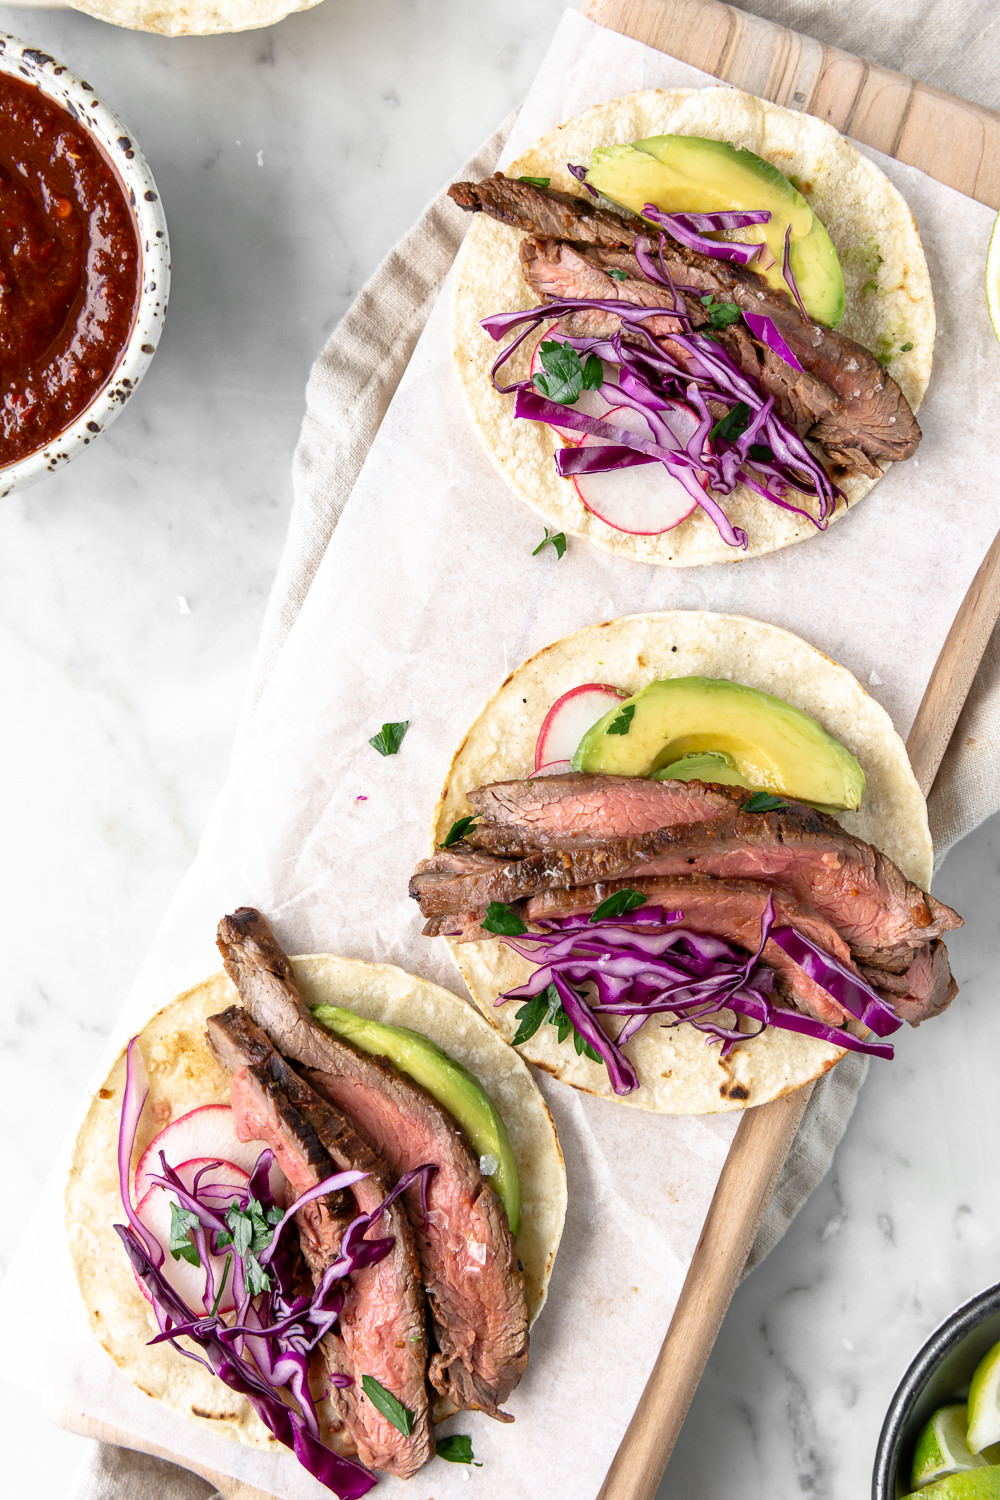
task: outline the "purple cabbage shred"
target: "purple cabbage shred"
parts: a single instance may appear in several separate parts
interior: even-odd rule
[[[850,1014],[881,1039],[902,1024],[882,998],[856,974],[791,927],[776,927],[773,898],[769,897],[762,919],[759,947],[753,954],[726,940],[684,929],[682,911],[666,912],[658,905],[593,923],[587,914],[540,920],[535,931],[500,939],[536,968],[526,983],[499,996],[497,1006],[513,999],[533,999],[554,985],[569,1020],[605,1063],[615,1094],[628,1094],[638,1087],[637,1072],[622,1047],[652,1015],[668,1016],[663,1025],[691,1024],[721,1046],[722,1055],[769,1027],[801,1033],[847,1049],[891,1059],[892,1045],[817,1020],[778,1003],[773,994],[775,971],[760,961],[769,938],[776,943]],[[620,1017],[624,1021],[614,1038],[601,1026],[601,1017]],[[736,1014],[730,1023],[719,1014],[725,1009]]]

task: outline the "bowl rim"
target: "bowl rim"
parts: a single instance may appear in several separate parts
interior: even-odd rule
[[[930,1378],[943,1358],[974,1329],[989,1316],[1000,1311],[1000,1281],[985,1289],[953,1311],[930,1335],[906,1369],[889,1404],[877,1444],[872,1483],[872,1500],[895,1500],[895,1473],[900,1439],[904,1426]]]
[[[134,217],[140,250],[140,283],[133,323],[119,360],[109,378],[82,412],[48,444],[0,468],[0,498],[37,480],[75,457],[114,421],[144,375],[158,344],[169,298],[170,256],[165,212],[151,170],[132,132],[89,83],[65,64],[31,44],[0,29],[0,74],[19,78],[36,86],[47,99],[64,108],[93,137],[118,179]]]

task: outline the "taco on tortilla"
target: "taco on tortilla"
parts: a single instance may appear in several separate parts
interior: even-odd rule
[[[941,935],[962,920],[930,894],[931,850],[924,802],[890,718],[845,669],[786,631],[739,616],[682,611],[629,617],[579,631],[545,648],[513,672],[470,727],[450,767],[433,825],[435,852],[417,868],[409,887],[426,920],[425,934],[445,936],[474,999],[498,1030],[533,1063],[576,1087],[664,1113],[704,1113],[756,1105],[796,1089],[829,1069],[849,1050],[891,1053],[885,1036],[943,1010],[956,992]],[[693,684],[692,702],[669,726],[670,743],[639,709],[667,687]],[[573,769],[594,762],[572,748],[606,746],[619,764],[632,743],[643,748],[642,776]],[[797,799],[830,804],[835,795],[813,777],[811,759],[846,769],[849,788],[835,817]],[[551,742],[552,706],[573,728],[559,758],[540,766],[536,746]],[[600,702],[590,721],[610,709],[592,730],[571,711],[578,696]],[[804,725],[805,749],[782,749]]]
[[[434,1454],[433,1423],[463,1407],[511,1421],[503,1409],[528,1360],[528,1328],[543,1304],[565,1213],[565,1174],[553,1123],[528,1070],[465,1001],[394,968],[320,955],[287,960],[261,914],[245,907],[219,925],[226,968],[170,1003],[143,1028],[95,1095],[75,1145],[66,1194],[68,1238],[77,1278],[96,1337],[122,1370],[151,1398],[253,1447],[286,1444],[315,1476],[343,1495],[363,1494],[375,1480],[358,1463],[406,1478]],[[276,1343],[233,1337],[232,1326],[276,1329]],[[189,1338],[150,1342],[170,1326],[187,1328]],[[234,1256],[227,1234],[213,1238],[214,1211],[244,1259]]]
[[[814,534],[845,513],[896,462],[912,454],[920,436],[914,416],[930,379],[935,323],[930,282],[916,227],[904,200],[881,171],[829,125],[726,87],[700,90],[645,91],[598,106],[549,134],[494,179],[453,185],[451,198],[475,215],[457,264],[452,348],[469,413],[490,457],[503,476],[554,530],[579,535],[635,560],[683,566],[758,556]],[[679,142],[705,147],[705,181],[685,159],[685,196],[661,199],[669,212],[642,203]],[[701,213],[701,191],[713,212],[727,192],[742,195],[733,212]],[[610,175],[634,157],[646,165],[625,183]],[[823,283],[812,298],[805,279],[811,273]],[[738,188],[728,186],[730,168],[743,174]]]

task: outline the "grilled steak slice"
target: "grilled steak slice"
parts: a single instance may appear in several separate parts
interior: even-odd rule
[[[958,987],[951,973],[947,950],[943,942],[937,939],[916,951],[909,967],[903,975],[892,975],[863,965],[859,966],[866,979],[884,993],[886,999],[903,1019],[913,1026],[942,1012],[957,994]]]
[[[754,375],[768,394],[774,394],[783,416],[824,446],[838,462],[859,454],[866,473],[878,475],[873,459],[899,460],[910,456],[921,439],[919,427],[903,394],[868,349],[842,334],[806,319],[789,296],[773,288],[751,268],[707,257],[664,236],[662,260],[685,305],[700,326],[706,316],[698,298],[709,293],[751,312],[767,312],[804,370],[796,373],[742,327],[720,331],[724,343],[746,374]],[[521,260],[529,283],[542,297],[579,297],[647,302],[649,280],[622,260],[645,227],[639,219],[621,216],[568,194],[512,181],[499,174],[478,184],[457,183],[448,191],[459,207],[484,212],[534,237]],[[575,334],[599,336],[610,327],[599,320],[591,327],[573,326]],[[603,273],[613,268],[626,271],[628,281],[616,283]],[[547,241],[570,241],[565,254]],[[670,330],[668,325],[651,331],[654,337]]]
[[[522,858],[492,857],[457,844],[418,865],[409,888],[426,917],[481,913],[490,901],[515,902],[544,891],[615,879],[628,881],[688,874],[761,881],[821,913],[842,934],[854,957],[875,967],[903,973],[918,948],[963,922],[955,912],[905,879],[900,870],[880,851],[847,833],[831,818],[795,803],[764,814],[735,810],[706,822],[667,827],[626,839],[590,837],[587,846],[526,852]],[[612,799],[619,794],[615,785],[608,788]],[[483,824],[473,834],[482,839]]]
[[[438,1167],[428,1186],[428,1214],[425,1218],[416,1186],[408,1195],[438,1349],[428,1372],[434,1387],[460,1405],[505,1419],[499,1408],[517,1384],[528,1359],[528,1324],[523,1281],[503,1207],[480,1173],[478,1158],[457,1123],[429,1094],[383,1059],[366,1054],[321,1028],[312,1019],[295,985],[291,969],[260,913],[243,908],[220,924],[219,944],[227,969],[255,1018],[286,1054],[300,1063],[314,1088],[349,1114],[398,1174],[429,1161]]]
[[[368,1237],[393,1236],[393,1249],[376,1265],[353,1272],[338,1324],[339,1337],[327,1334],[322,1345],[332,1371],[349,1376],[353,1384],[335,1391],[335,1401],[364,1464],[407,1479],[434,1454],[426,1385],[427,1349],[424,1302],[415,1247],[406,1212],[398,1202],[387,1207]],[[297,1195],[338,1170],[357,1169],[371,1174],[354,1185],[351,1194],[337,1193],[306,1207],[297,1215],[303,1252],[316,1284],[338,1255],[344,1231],[358,1212],[371,1212],[381,1204],[392,1184],[384,1165],[343,1116],[308,1087],[239,1006],[208,1019],[208,1044],[231,1073],[231,1094],[238,1135],[269,1145]],[[363,1393],[361,1376],[372,1375],[414,1414],[412,1433],[406,1437],[381,1415]]]
[[[468,796],[477,816],[485,821],[476,830],[475,839],[496,853],[523,853],[529,850],[583,847],[595,840],[630,838],[665,827],[709,821],[737,810],[749,796],[745,788],[708,785],[698,781],[657,781],[625,776],[610,776],[574,773],[495,783],[472,790]],[[486,841],[496,825],[514,836],[507,848]],[[484,835],[485,824],[492,825]]]

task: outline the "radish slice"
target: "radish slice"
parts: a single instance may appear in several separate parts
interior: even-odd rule
[[[182,1259],[174,1259],[169,1250],[171,1219],[171,1204],[177,1197],[167,1189],[153,1184],[139,1201],[136,1212],[142,1224],[160,1243],[166,1252],[161,1272],[171,1286],[193,1310],[211,1312],[211,1303],[206,1301],[206,1273],[204,1265],[193,1265]],[[191,1189],[198,1174],[204,1170],[199,1185],[200,1192],[210,1185],[219,1185],[223,1190],[218,1196],[211,1194],[212,1207],[221,1215],[249,1182],[249,1173],[231,1162],[218,1162],[211,1158],[198,1158],[180,1164],[174,1168],[186,1188]],[[228,1255],[224,1252],[210,1257],[214,1290],[211,1301],[217,1295]],[[236,1302],[230,1294],[233,1280],[231,1270],[218,1311],[225,1312],[233,1310]],[[141,1281],[136,1280],[148,1301],[152,1300]]]
[[[168,1164],[175,1168],[180,1163],[196,1159],[207,1160],[215,1159],[234,1164],[249,1175],[264,1147],[261,1142],[242,1142],[236,1134],[231,1106],[217,1104],[199,1107],[171,1122],[152,1141],[140,1159],[135,1173],[134,1198],[139,1202],[151,1187],[150,1177],[161,1173],[160,1152],[164,1153]],[[283,1204],[286,1200],[284,1177],[273,1163],[268,1182],[276,1201]]]
[[[561,760],[547,763],[534,769],[533,777],[541,777],[554,775],[565,774],[572,771],[572,762],[568,760]]]
[[[628,696],[624,691],[606,684],[589,683],[570,689],[553,704],[544,718],[536,741],[535,754],[535,770],[544,769],[551,773],[554,762],[568,763],[584,735],[617,702]]]
[[[603,417],[608,413],[608,402],[599,390],[584,390],[573,406],[573,411],[581,411],[590,416]],[[543,372],[540,349],[542,343],[554,339],[561,342],[565,337],[561,330],[561,325],[558,321],[548,327],[539,339],[534,349],[530,366],[530,377]],[[552,429],[568,441],[574,443],[579,440],[579,434],[576,429],[561,426],[551,422]],[[607,366],[604,367],[607,379]]]
[[[599,473],[573,476],[573,482],[584,506],[611,527],[622,532],[644,535],[659,534],[676,526],[694,511],[698,503],[678,480],[659,462]],[[607,420],[642,436],[650,436],[650,430],[642,414],[630,407],[615,407],[606,413]],[[698,416],[686,407],[671,408],[671,425],[675,428],[678,450],[684,446],[698,426]],[[607,446],[607,440],[587,434],[582,439],[582,446]],[[693,471],[704,487],[706,475]]]

